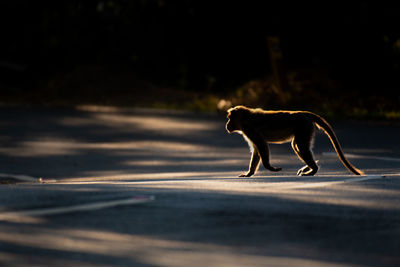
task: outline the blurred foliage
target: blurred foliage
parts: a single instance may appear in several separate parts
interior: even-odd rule
[[[45,1],[16,0],[0,2],[0,24],[2,28],[2,40],[0,52],[0,94],[3,102],[32,102],[46,104],[72,104],[86,102],[126,105],[143,105],[215,110],[221,98],[232,104],[243,104],[268,108],[310,109],[331,114],[354,114],[362,116],[381,116],[395,118],[400,108],[400,103],[397,91],[400,87],[400,34],[398,26],[400,10],[396,5],[371,1],[355,1],[344,3],[328,1],[310,3],[287,1],[136,0],[91,0]],[[271,35],[280,37],[287,87],[280,89],[274,85],[266,37]]]
[[[239,88],[224,100],[228,103],[220,106],[222,110],[230,106],[242,104],[254,107],[261,107],[265,109],[285,109],[312,110],[325,116],[330,117],[348,117],[370,119],[383,119],[396,120],[400,119],[399,102],[400,104],[400,94],[395,90],[381,94],[379,90],[374,93],[370,92],[366,94],[361,90],[351,90],[347,91],[341,84],[331,78],[325,73],[320,70],[303,70],[299,71],[292,71],[287,74],[288,84],[288,88],[278,89],[275,85],[273,79],[269,77],[262,79],[251,80]]]

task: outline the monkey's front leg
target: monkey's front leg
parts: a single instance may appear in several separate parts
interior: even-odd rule
[[[241,177],[251,177],[257,170],[259,166],[261,159],[261,158],[257,149],[253,144],[253,149],[248,171],[246,174],[242,174],[238,176]]]
[[[259,152],[260,156],[262,160],[263,166],[267,169],[274,172],[280,171],[283,169],[279,167],[274,167],[270,165],[269,156],[269,149],[268,145],[264,140],[260,139],[258,140],[256,139],[254,143]]]

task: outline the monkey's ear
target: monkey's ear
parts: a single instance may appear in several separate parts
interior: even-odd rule
[[[227,111],[230,116],[232,113],[236,113],[237,109],[237,107],[233,107],[229,109],[227,110],[229,111]]]

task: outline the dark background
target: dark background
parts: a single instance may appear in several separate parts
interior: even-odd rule
[[[263,106],[305,108],[334,113],[381,115],[396,117],[399,109],[400,67],[400,8],[394,4],[375,1],[353,1],[346,3],[331,1],[304,3],[294,3],[290,1],[207,1],[131,0],[87,1],[82,0],[60,1],[37,1],[17,0],[2,3],[0,9],[2,39],[0,54],[0,86],[3,102],[74,104],[81,103],[130,104],[153,104],[158,101],[188,101],[227,98],[234,104],[240,103]],[[279,38],[283,66],[281,70],[287,83],[278,93],[273,88],[272,70],[267,39],[271,35]],[[286,100],[273,96],[286,93]],[[150,93],[152,98],[142,96]],[[249,100],[250,93],[255,95]]]

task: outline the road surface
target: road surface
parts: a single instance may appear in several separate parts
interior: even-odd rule
[[[237,135],[228,135],[224,130],[224,116],[158,110],[101,108],[86,106],[75,110],[49,109],[0,108],[0,265],[7,266],[253,266],[400,266],[400,179],[398,167],[400,163],[400,127],[364,122],[351,122],[332,123],[347,156],[354,165],[366,172],[366,176],[359,177],[350,174],[333,154],[333,149],[327,137],[321,134],[317,135],[314,149],[321,168],[315,177],[296,177],[296,171],[304,165],[294,156],[289,144],[271,146],[272,165],[284,168],[280,173],[270,173],[262,167],[253,178],[237,178],[247,167],[250,155],[246,143]]]

